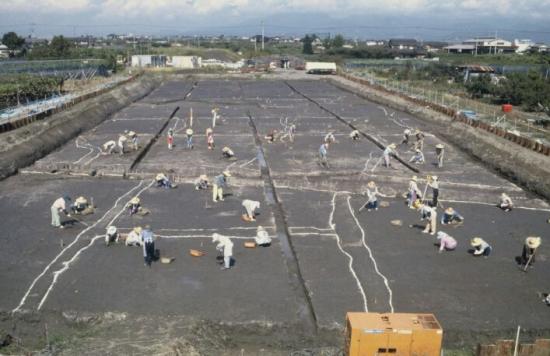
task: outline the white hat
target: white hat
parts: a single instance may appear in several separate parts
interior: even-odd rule
[[[116,227],[111,225],[107,229],[107,234],[112,235],[116,234],[117,233],[117,229]]]
[[[78,197],[75,201],[75,203],[80,204],[85,204],[87,203],[87,199],[85,197],[82,196]]]
[[[443,238],[446,234],[447,235],[446,233],[442,231],[438,231],[437,234],[437,238],[438,240]]]
[[[140,234],[142,232],[142,228],[139,226],[137,227],[136,227],[132,230],[138,234]]]
[[[208,180],[208,179],[207,175],[202,174],[202,175],[199,176],[199,179],[202,180]]]
[[[212,242],[214,242],[218,241],[221,236],[221,235],[217,233],[213,233],[212,236]]]
[[[438,181],[438,176],[434,176],[436,175],[432,176],[431,175],[432,180],[436,181],[437,179]]]
[[[451,207],[450,207],[446,209],[445,212],[446,214],[450,214],[449,215],[454,213],[454,209]]]
[[[405,129],[404,132],[404,134],[408,134],[407,135],[411,133],[410,129]]]
[[[192,135],[193,134],[193,130],[190,128],[186,130],[186,134],[188,135]]]
[[[442,144],[437,144],[435,147],[439,149],[443,149],[444,147],[444,145]]]
[[[140,199],[139,197],[135,197],[131,199],[130,202],[132,204],[138,204],[140,203]]]
[[[541,243],[541,238],[539,237],[535,237],[531,236],[526,238],[525,243],[529,248],[534,249],[538,248],[539,247]]]
[[[230,172],[226,170],[225,172],[224,170],[222,174],[227,177],[231,177],[231,176]]]
[[[397,147],[395,143],[390,143],[392,144],[388,145],[388,147],[392,148],[396,148]]]
[[[157,174],[155,179],[157,180],[161,180],[165,178],[165,175],[163,173],[159,173]]]

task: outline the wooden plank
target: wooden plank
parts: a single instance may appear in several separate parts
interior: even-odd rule
[[[520,344],[518,350],[518,355],[521,356],[531,356],[534,354],[535,350],[535,344]]]
[[[480,344],[478,345],[477,356],[497,356],[496,349],[497,351],[497,349],[496,345],[482,345]]]
[[[539,356],[546,356],[550,355],[550,339],[538,339],[536,340],[535,341],[535,347],[534,354],[532,355]]]
[[[496,343],[497,350],[497,354],[503,356],[511,356],[513,355],[514,345],[514,340],[498,340]]]

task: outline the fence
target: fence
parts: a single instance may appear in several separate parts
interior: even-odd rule
[[[478,114],[473,117],[468,117],[464,113],[467,107],[470,111],[472,107],[465,106],[470,100],[460,98],[436,91],[419,88],[409,85],[405,82],[394,81],[386,79],[379,79],[373,76],[366,76],[360,77],[343,72],[339,72],[339,75],[354,82],[371,87],[378,90],[392,95],[396,95],[418,106],[427,107],[473,127],[485,130],[517,144],[545,155],[550,156],[550,132],[544,129],[532,127],[529,136],[523,134],[516,129],[512,129],[505,115],[498,117],[496,113],[496,109],[493,110],[493,116],[488,113]],[[529,131],[528,123],[521,123],[523,127],[527,126]],[[479,110],[483,111],[483,107],[480,102]],[[515,121],[519,124],[519,119]]]

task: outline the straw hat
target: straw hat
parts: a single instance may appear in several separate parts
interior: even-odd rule
[[[413,207],[416,209],[420,209],[423,205],[422,202],[418,199],[413,203]]]
[[[207,176],[203,174],[204,175],[200,175],[199,178],[200,180],[204,180],[207,181],[208,179],[208,177]]]
[[[136,136],[136,132],[132,131],[130,131],[126,134],[128,134],[128,136],[132,137]]]
[[[405,129],[404,132],[405,135],[409,135],[411,133],[410,129]]]
[[[226,146],[222,148],[222,152],[227,152],[231,149],[230,148]]]
[[[130,202],[132,204],[138,204],[140,203],[140,199],[139,197],[135,197],[131,199]]]
[[[531,236],[526,238],[525,243],[529,248],[534,249],[538,248],[539,247],[541,243],[541,238],[539,237],[535,237]]]
[[[208,128],[207,127],[206,132],[207,135],[213,132],[212,128]]]
[[[397,147],[395,143],[390,143],[392,144],[388,145],[388,147],[393,149]]]
[[[188,135],[192,135],[193,134],[193,130],[190,128],[186,130],[186,134]]]
[[[473,237],[475,238],[472,238],[470,243],[472,247],[477,247],[481,245],[484,242],[482,238],[478,237]]]
[[[411,180],[416,182],[417,180],[417,176],[415,175],[413,176],[412,176]]]
[[[85,197],[82,196],[78,197],[75,201],[75,203],[80,204],[85,204],[87,203],[87,199]]]
[[[439,149],[443,149],[444,147],[444,145],[442,144],[437,144],[435,147]]]
[[[161,180],[165,178],[164,174],[163,173],[159,173],[157,174],[155,179],[157,180]]]
[[[451,207],[450,207],[446,209],[445,212],[445,213],[450,215],[454,213],[454,209]]]
[[[139,227],[135,227],[133,230],[135,233],[140,234],[142,232],[142,228],[138,226]]]
[[[229,171],[223,171],[223,175],[227,177],[231,177],[231,175]]]
[[[418,153],[422,151],[419,149],[415,149],[415,153],[416,152]]]
[[[367,187],[370,188],[375,188],[376,186],[374,181],[370,181],[367,183]]]

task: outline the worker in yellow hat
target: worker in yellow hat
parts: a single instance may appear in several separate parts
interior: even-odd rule
[[[530,236],[526,238],[524,243],[521,257],[520,261],[520,265],[526,267],[528,266],[533,267],[535,260],[535,254],[537,250],[541,244],[541,237]]]
[[[127,206],[126,206],[130,213],[130,215],[132,215],[137,214],[141,207],[141,202],[139,197],[134,197],[128,202]]]
[[[475,237],[471,239],[470,243],[473,248],[474,248],[473,255],[476,256],[483,256],[486,258],[491,254],[492,250],[492,248],[486,241],[479,237]]]
[[[426,233],[430,233],[431,235],[435,235],[437,227],[437,212],[436,207],[431,207],[427,204],[423,204],[419,199],[414,203],[413,207],[420,211],[421,215],[421,221],[428,220],[424,230],[421,232]]]

